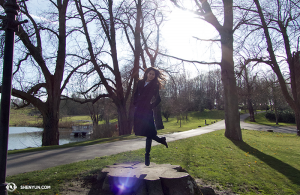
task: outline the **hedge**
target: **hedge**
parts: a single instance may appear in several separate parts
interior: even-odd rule
[[[291,123],[295,123],[295,114],[293,112],[289,111],[278,111],[278,122]],[[267,111],[265,115],[266,118],[271,121],[276,121],[275,112],[273,111]]]

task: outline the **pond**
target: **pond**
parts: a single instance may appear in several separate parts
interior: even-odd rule
[[[42,144],[42,134],[43,128],[31,127],[9,127],[9,129],[8,150],[21,149],[27,148],[30,147],[40,147]],[[59,129],[60,135],[59,141],[59,145],[67,144],[68,143],[82,141],[88,140],[91,138],[87,136],[86,138],[81,137],[78,137],[70,136],[70,134],[72,130],[70,129]]]

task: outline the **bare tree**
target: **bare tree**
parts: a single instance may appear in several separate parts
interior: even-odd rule
[[[128,114],[126,106],[126,103],[129,97],[131,90],[130,91],[133,80],[133,76],[131,79],[128,87],[126,93],[124,90],[121,75],[117,53],[116,38],[116,27],[115,14],[119,14],[114,9],[112,0],[95,3],[91,1],[88,2],[89,5],[83,6],[81,0],[75,0],[76,7],[78,12],[78,18],[80,19],[82,26],[84,35],[86,40],[88,52],[89,52],[90,60],[93,66],[90,71],[93,72],[95,71],[100,79],[100,81],[87,90],[87,92],[99,87],[99,86],[103,86],[108,93],[97,96],[98,97],[89,101],[95,102],[99,99],[105,97],[110,97],[116,105],[118,112],[119,134],[122,135],[131,133],[131,129],[129,127]],[[111,65],[100,60],[98,56],[101,52],[97,49],[99,49],[97,44],[92,41],[92,38],[89,32],[88,23],[94,20],[95,17],[100,24],[103,32],[105,36],[103,44],[107,41],[110,52],[106,51],[106,53],[109,53],[111,60]],[[109,70],[109,74],[105,74],[105,70]],[[112,79],[108,77],[112,75]]]
[[[71,66],[71,60],[72,53],[67,46],[67,39],[71,40],[74,29],[67,27],[67,22],[72,20],[72,13],[66,10],[71,7],[69,0],[55,1],[47,1],[49,7],[48,11],[43,13],[43,18],[38,19],[29,13],[32,13],[27,6],[27,2],[22,2],[20,7],[23,17],[28,17],[29,23],[19,27],[19,31],[15,34],[19,37],[16,41],[16,52],[17,56],[14,68],[14,75],[12,95],[24,100],[26,106],[30,104],[34,105],[41,113],[43,117],[43,125],[44,129],[42,139],[42,146],[59,145],[59,133],[58,129],[60,97],[69,82],[72,75],[86,63],[75,63]],[[1,0],[1,5],[3,8],[3,3]]]
[[[249,71],[247,65],[250,61],[245,60],[247,61],[246,62],[241,64],[241,66],[240,70],[237,74],[240,79],[239,82],[243,81],[243,85],[239,86],[240,88],[240,94],[239,92],[240,97],[245,97],[240,99],[245,99],[246,104],[250,115],[250,120],[251,122],[255,122],[254,110],[253,105],[253,90],[255,82],[256,76],[258,75],[251,76],[249,75]]]
[[[263,77],[256,77],[256,79],[252,86],[253,91],[252,95],[253,99],[253,105],[255,110],[269,110],[270,106],[271,104],[272,106],[272,93],[269,82],[269,76],[265,75],[261,76]]]
[[[213,26],[218,32],[221,40],[213,40],[216,41],[221,41],[221,46],[222,58],[220,63],[215,63],[220,65],[221,69],[222,81],[224,89],[225,120],[225,128],[226,126],[225,136],[230,139],[237,140],[242,140],[242,136],[239,117],[237,95],[236,79],[235,77],[233,55],[233,34],[240,25],[240,23],[233,27],[233,0],[223,0],[216,3],[221,3],[222,1],[223,7],[222,5],[223,12],[218,5],[214,6],[218,13],[223,13],[222,15],[214,15],[211,4],[207,1],[199,0],[195,0],[194,2],[197,9],[195,10],[190,10],[193,12],[201,19],[207,22]],[[177,0],[171,0],[175,5],[185,10],[184,6],[181,6]],[[222,26],[220,20],[224,22]]]
[[[299,58],[300,52],[297,44],[299,44],[299,18],[300,16],[299,1],[295,0],[273,1],[271,7],[269,3],[264,2],[262,7],[259,0],[254,0],[257,9],[253,11],[259,18],[260,23],[252,24],[254,26],[258,25],[263,29],[265,42],[267,46],[268,59],[263,62],[269,65],[277,76],[283,94],[287,102],[294,111],[297,125],[297,135],[300,135],[300,71],[300,63]],[[288,87],[284,72],[282,65],[283,63],[283,59],[288,66],[288,76],[290,80],[291,94],[289,92]],[[261,55],[265,58],[265,51]],[[281,55],[277,53],[282,52]],[[285,53],[284,57],[281,56]]]
[[[281,112],[284,110],[287,110],[288,106],[283,95],[281,91],[279,82],[276,75],[274,73],[268,76],[270,77],[266,78],[265,78],[269,88],[270,88],[270,101],[271,111],[274,111],[276,122],[276,123],[278,126],[279,112]]]
[[[122,9],[123,16],[120,21],[123,25],[126,38],[134,55],[134,65],[133,72],[134,82],[133,91],[135,90],[138,77],[139,77],[138,73],[140,69],[145,70],[148,66],[154,67],[158,67],[157,58],[160,44],[159,41],[160,34],[159,30],[161,25],[164,20],[164,16],[160,9],[159,4],[156,0],[146,1],[139,0],[137,3],[130,2],[127,4],[123,3],[123,11]],[[159,104],[154,110],[154,114],[156,126],[157,129],[163,129],[164,127],[162,122],[161,113],[161,105]],[[133,117],[134,107],[131,100],[129,114],[131,118]],[[154,50],[151,48],[155,48]]]
[[[141,34],[144,24],[143,22],[144,18],[142,10],[143,2],[142,0],[134,1],[124,1],[119,5],[113,6],[113,0],[99,2],[95,3],[91,1],[83,6],[81,1],[77,0],[75,2],[79,15],[88,47],[89,54],[93,65],[91,72],[96,71],[100,79],[100,85],[94,85],[89,89],[90,91],[100,86],[104,86],[107,96],[111,98],[118,109],[119,135],[131,134],[134,108],[132,102],[132,93],[138,80],[139,75],[140,63],[142,52]],[[126,74],[126,78],[122,80],[119,59],[117,53],[117,30],[120,30],[123,29],[133,55],[133,65],[128,65],[129,70]],[[96,45],[91,41],[92,37],[89,31],[88,25],[90,21],[94,21],[96,19],[103,29],[104,40],[108,42],[109,51],[105,52],[110,54],[111,63],[103,63],[103,61],[99,59]],[[106,74],[105,70],[109,71],[110,75]],[[103,97],[106,94],[102,94],[99,98]],[[129,109],[126,107],[129,102]]]

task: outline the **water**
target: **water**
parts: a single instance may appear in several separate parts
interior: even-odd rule
[[[9,127],[9,129],[8,150],[21,149],[27,148],[30,147],[38,147],[42,146],[42,133],[43,129],[42,128],[30,127]],[[82,141],[88,140],[91,138],[87,136],[84,138],[80,137],[76,137],[70,136],[70,134],[72,130],[70,129],[59,129],[60,135],[59,141],[59,145],[67,144],[68,143]]]

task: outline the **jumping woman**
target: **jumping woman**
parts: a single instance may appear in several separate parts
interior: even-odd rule
[[[162,76],[159,70],[155,68],[151,67],[145,70],[143,79],[138,82],[136,90],[134,94],[134,104],[135,108],[134,119],[134,127],[135,135],[140,136],[146,136],[146,142],[145,165],[148,166],[150,165],[150,152],[151,148],[152,140],[154,140],[164,145],[168,148],[167,142],[165,137],[160,138],[157,136],[157,132],[156,127],[154,123],[153,113],[152,109],[156,107],[160,103],[161,99],[159,93],[159,89],[161,88],[161,84]]]

